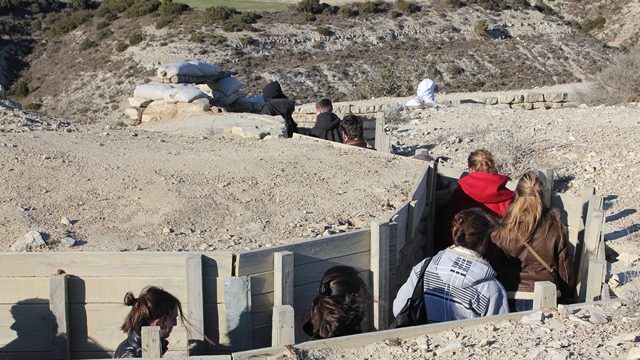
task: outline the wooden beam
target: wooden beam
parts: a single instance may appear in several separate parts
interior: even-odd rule
[[[372,222],[371,227],[371,248],[370,257],[371,255],[370,267],[373,277],[372,289],[373,297],[373,325],[376,330],[386,329],[390,322],[390,313],[388,312],[389,294],[389,223]]]
[[[586,302],[599,300],[602,294],[603,277],[606,271],[606,261],[595,259],[590,259],[589,264],[587,281],[586,283],[585,300]]]
[[[142,358],[162,358],[162,345],[160,337],[160,326],[143,326],[142,329],[141,339],[142,341]]]
[[[295,343],[295,319],[294,310],[291,305],[283,305],[279,306],[274,306],[272,320],[272,346],[278,346],[291,345]]]
[[[224,305],[227,327],[226,332],[233,350],[244,350],[251,349],[252,345],[252,340],[251,333],[252,329],[251,310],[251,282],[249,276],[240,276],[238,277],[230,277],[225,279],[224,290]]]
[[[204,339],[204,315],[202,258],[202,254],[191,254],[186,259],[186,268],[187,298],[187,316],[191,326],[188,342],[189,350],[189,355],[203,355],[206,351],[206,345]]]
[[[59,275],[51,275],[49,278],[49,305],[53,318],[56,331],[52,346],[51,359],[58,360],[63,360],[70,359],[69,319],[68,308],[67,274],[61,274]]]
[[[551,207],[551,196],[553,191],[554,183],[554,173],[553,169],[549,168],[539,170],[539,176],[544,183],[543,198],[544,205],[547,207]]]
[[[544,310],[557,307],[557,294],[556,285],[549,281],[539,281],[534,283],[534,291],[533,310]]]
[[[285,305],[289,305],[293,306],[294,302],[294,294],[293,290],[294,286],[294,256],[292,252],[288,251],[274,252],[274,307]]]

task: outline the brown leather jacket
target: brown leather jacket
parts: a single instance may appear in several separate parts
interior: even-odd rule
[[[501,269],[495,269],[499,274],[498,278],[507,291],[516,291],[533,292],[535,281],[550,281],[556,284],[561,293],[561,300],[565,302],[571,300],[574,296],[574,282],[573,259],[567,248],[567,231],[560,218],[560,212],[556,209],[544,210],[539,226],[529,244],[532,249],[553,269],[553,273],[549,272],[545,266],[519,241],[514,239],[500,238],[495,232],[492,241],[510,257]]]

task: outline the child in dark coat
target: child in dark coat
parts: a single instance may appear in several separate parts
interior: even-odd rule
[[[340,118],[333,112],[333,108],[331,100],[326,98],[324,98],[315,104],[317,116],[315,125],[310,129],[310,135],[318,138],[338,142],[342,142],[342,139],[340,131]]]

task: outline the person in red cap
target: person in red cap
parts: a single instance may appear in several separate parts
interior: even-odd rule
[[[495,165],[495,160],[492,154],[488,150],[480,149],[471,153],[468,158],[468,166],[469,174],[459,179],[457,188],[451,195],[447,208],[447,214],[445,220],[445,236],[441,238],[436,250],[442,250],[452,245],[451,232],[451,223],[455,215],[461,211],[472,208],[477,207],[492,215],[502,218],[510,204],[514,201],[515,193],[505,187],[510,177],[504,175],[498,174]]]

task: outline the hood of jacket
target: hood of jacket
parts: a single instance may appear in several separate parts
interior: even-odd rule
[[[274,99],[287,99],[282,90],[280,83],[278,81],[274,81],[269,83],[263,88],[262,92],[264,100],[267,101]]]
[[[481,172],[473,172],[462,178],[457,183],[468,196],[477,201],[484,204],[501,203],[513,199],[515,195],[513,191],[509,190],[505,186],[509,179],[509,177],[500,174]]]
[[[467,288],[483,282],[494,280],[498,276],[488,262],[480,257],[475,251],[460,247],[454,247],[441,251],[437,256],[441,257],[437,261],[435,258],[429,266],[429,271],[434,272],[440,277],[445,284],[450,284],[459,288]]]

